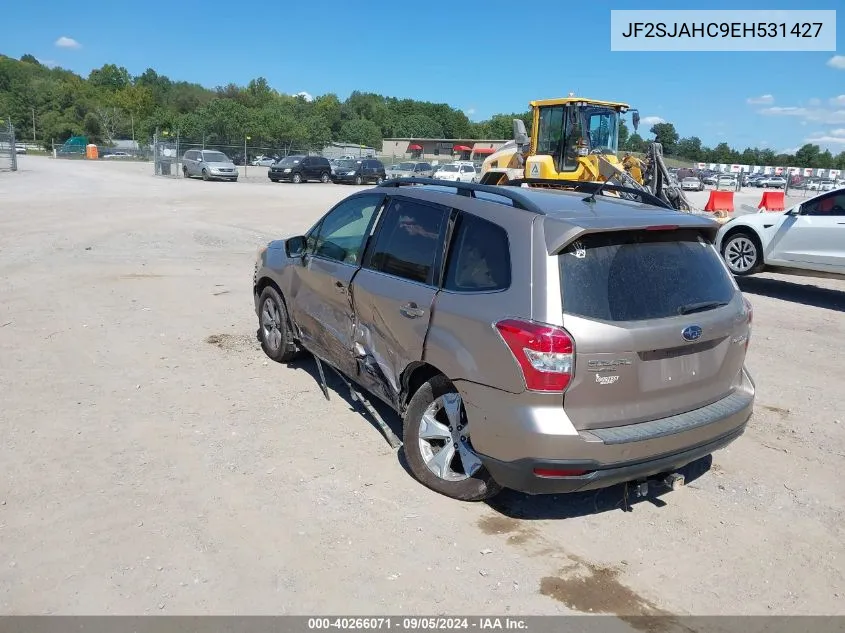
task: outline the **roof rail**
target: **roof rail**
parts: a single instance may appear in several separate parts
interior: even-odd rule
[[[672,210],[676,210],[665,201],[646,190],[622,185],[618,185],[606,182],[579,181],[533,178],[524,178],[506,181],[503,186],[510,186],[519,187],[523,184],[543,186],[547,185],[553,189],[568,189],[591,194],[612,191],[633,195],[639,198],[638,202]]]
[[[415,185],[427,185],[455,189],[458,195],[463,195],[468,197],[477,198],[476,192],[486,193],[508,199],[512,202],[514,207],[541,215],[545,215],[544,211],[535,203],[517,189],[513,190],[497,185],[485,185],[474,183],[444,181],[431,178],[420,178],[411,177],[386,180],[381,183],[379,187],[397,187]],[[495,202],[497,201],[483,198],[488,201]]]

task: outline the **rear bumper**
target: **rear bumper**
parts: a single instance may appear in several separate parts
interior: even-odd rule
[[[648,478],[663,473],[671,473],[730,444],[744,432],[747,420],[730,432],[707,443],[683,451],[638,462],[630,462],[608,466],[592,461],[566,460],[540,460],[527,458],[513,462],[504,462],[484,456],[479,456],[495,481],[504,487],[530,494],[543,494],[566,493],[598,489],[624,482]],[[577,470],[593,471],[582,476],[568,477],[540,477],[535,474],[534,469]]]
[[[751,378],[744,368],[733,392],[723,399],[695,410],[643,423],[599,429],[575,430],[559,401],[553,406],[489,388],[457,381],[471,425],[473,447],[495,480],[502,486],[531,494],[560,493],[601,488],[625,481],[648,477],[681,467],[726,446],[742,434],[753,411],[755,388]],[[584,475],[567,477],[536,476],[534,468],[553,470],[571,470],[586,471]]]

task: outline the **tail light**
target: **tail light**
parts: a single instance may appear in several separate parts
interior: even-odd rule
[[[521,320],[508,319],[496,323],[496,328],[511,351],[520,366],[527,388],[532,391],[555,392],[563,392],[568,386],[572,377],[574,365],[574,345],[572,337],[561,327]]]

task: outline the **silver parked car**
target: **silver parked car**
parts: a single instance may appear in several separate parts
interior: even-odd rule
[[[402,162],[395,166],[396,168],[391,171],[389,175],[390,178],[405,177],[420,177],[429,178],[434,174],[434,169],[430,163],[424,162]]]
[[[239,172],[231,159],[221,152],[214,150],[188,150],[183,157],[183,177],[188,178],[200,176],[205,180],[219,180],[238,181]]]
[[[681,183],[681,187],[683,190],[700,191],[704,191],[704,183],[696,177],[687,177],[682,179]]]
[[[586,182],[577,192],[455,182],[416,186],[394,179],[385,185],[365,190],[341,200],[302,235],[270,242],[256,257],[252,289],[261,345],[269,358],[285,364],[307,350],[396,411],[403,421],[404,453],[411,472],[423,485],[458,500],[482,500],[507,487],[532,494],[584,491],[629,481],[654,481],[673,488],[684,482],[678,469],[731,443],[742,434],[753,409],[755,386],[744,366],[753,314],[712,243],[720,225],[709,218],[671,210],[636,189],[627,189],[645,202],[596,195],[585,201]]]

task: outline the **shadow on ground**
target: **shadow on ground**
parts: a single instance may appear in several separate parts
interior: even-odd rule
[[[377,434],[384,436],[376,421],[359,402],[352,399],[349,389],[334,370],[323,362],[323,372],[325,376],[328,393],[330,398],[339,398],[348,405],[350,410],[357,412],[366,419]],[[402,421],[392,409],[371,394],[363,393],[372,406],[382,418],[390,429],[401,439],[402,435]],[[309,374],[314,380],[316,389],[321,390],[322,381],[314,357],[309,354],[305,354],[287,365],[292,369],[301,370]]]
[[[612,511],[632,511],[636,505],[645,502],[661,507],[667,504],[661,499],[669,490],[651,486],[647,497],[635,498],[632,486],[623,484],[591,492],[552,495],[528,495],[507,489],[487,503],[492,509],[509,518],[531,520],[566,519]],[[336,373],[324,363],[324,373],[330,398],[341,398],[351,410],[357,412],[369,422],[376,434],[383,435],[376,422],[361,404],[352,399],[348,388]],[[402,438],[402,421],[392,409],[373,396],[365,394],[371,404],[395,434]],[[710,470],[713,456],[707,456],[677,470],[684,475],[686,484],[691,483]],[[289,368],[304,371],[314,379],[316,390],[322,383],[315,359],[308,353],[289,364]],[[404,455],[404,451],[400,449],[397,454],[397,460],[409,476],[413,477]]]
[[[740,288],[746,294],[759,295],[809,306],[845,312],[845,292],[813,285],[780,280],[757,277],[745,277],[736,279]]]
[[[667,488],[650,487],[648,497],[634,498],[634,487],[629,484],[620,484],[607,488],[588,492],[553,495],[528,495],[507,489],[487,503],[490,508],[510,518],[528,520],[568,519],[614,511],[633,511],[636,505],[647,502],[662,508],[666,503],[661,497],[672,491]],[[709,471],[712,465],[712,456],[708,455],[676,471],[684,475],[686,484],[691,483]]]

